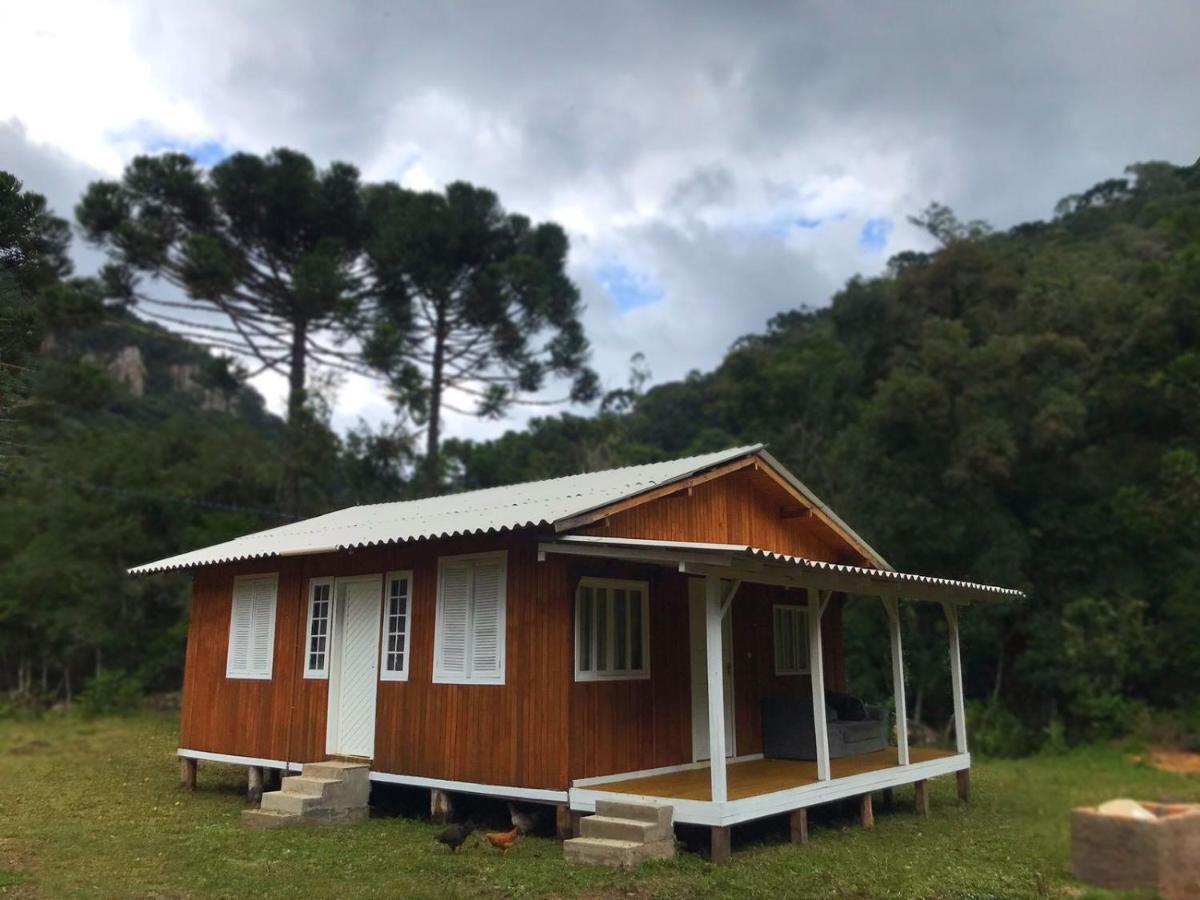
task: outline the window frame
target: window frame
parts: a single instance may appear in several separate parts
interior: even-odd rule
[[[409,677],[411,646],[413,598],[413,570],[396,570],[385,573],[383,587],[379,676],[379,681],[407,681]],[[407,590],[405,596],[405,628],[403,634],[403,665],[401,670],[392,671],[387,668],[390,608],[391,594],[390,590],[392,582],[400,579],[407,579]]]
[[[575,677],[576,682],[595,682],[647,680],[651,678],[650,637],[650,613],[649,582],[644,580],[611,578],[596,576],[582,576],[576,585],[574,608],[574,641],[573,650]],[[642,637],[642,667],[636,670],[628,669],[614,671],[611,667],[616,655],[615,630],[615,617],[611,611],[616,596],[611,592],[621,589],[641,591]],[[606,630],[605,647],[609,670],[598,672],[593,668],[585,670],[580,668],[581,628],[582,622],[581,609],[584,587],[595,590],[598,586],[607,589],[605,621]],[[632,645],[627,643],[625,650],[627,658],[631,656]]]
[[[273,676],[274,650],[278,597],[278,571],[252,574],[238,575],[233,578],[230,596],[230,611],[227,642],[227,654],[225,675],[228,680],[249,680],[270,681]],[[245,670],[234,670],[233,665],[233,646],[238,587],[243,582],[270,579],[272,594],[267,640],[267,668],[265,672],[255,672],[249,668],[251,654],[250,649],[253,644],[253,608],[251,608],[251,631],[249,635]]]
[[[778,677],[806,676],[811,674],[812,666],[809,656],[808,625],[809,610],[807,606],[799,604],[783,603],[775,603],[772,607],[773,661],[774,674]],[[801,635],[799,649],[804,659],[805,663],[803,667],[793,670],[783,670],[780,666],[780,648],[779,613],[783,609],[790,614],[799,615],[802,621]]]
[[[435,684],[502,685],[506,684],[506,670],[508,550],[439,556],[437,562],[438,577],[435,616],[434,653],[431,681]],[[471,670],[471,658],[474,646],[474,566],[472,567],[471,588],[468,607],[464,654],[464,673],[446,671],[442,665],[443,648],[444,604],[444,571],[447,565],[466,562],[475,563],[497,560],[502,564],[499,585],[497,627],[498,634],[497,649],[498,668],[496,672],[477,676]]]
[[[334,576],[315,577],[309,580],[308,603],[303,651],[304,657],[304,679],[328,680],[333,638],[332,632],[333,628],[335,604],[335,580]],[[327,600],[328,604],[326,616],[326,643],[323,655],[323,666],[317,670],[310,666],[312,651],[311,647],[315,589],[320,586],[328,586],[329,592]]]

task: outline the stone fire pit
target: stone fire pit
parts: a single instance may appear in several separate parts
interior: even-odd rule
[[[1166,804],[1115,799],[1097,807],[1076,808],[1072,813],[1071,856],[1074,875],[1081,880],[1100,887],[1123,890],[1154,889],[1166,900],[1200,897],[1200,804]]]

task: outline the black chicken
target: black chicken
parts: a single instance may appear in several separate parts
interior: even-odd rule
[[[436,838],[438,842],[448,846],[452,853],[458,849],[467,839],[474,829],[473,824],[469,823],[452,825],[444,829]]]

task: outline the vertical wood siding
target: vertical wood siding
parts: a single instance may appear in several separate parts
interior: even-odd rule
[[[567,583],[561,561],[536,562],[536,542],[528,538],[466,539],[285,560],[263,561],[202,570],[195,579],[186,664],[180,744],[191,749],[284,760],[293,683],[297,699],[291,739],[291,760],[306,761],[325,758],[327,680],[302,679],[308,578],[380,573],[408,568],[413,571],[409,681],[378,681],[374,767],[382,771],[493,784],[564,788],[567,781],[566,731],[568,694],[573,674],[573,587]],[[501,549],[508,551],[505,685],[432,684],[438,556]],[[225,675],[232,581],[235,574],[276,571],[280,574],[272,680],[230,680]]]
[[[682,491],[612,515],[605,524],[600,523],[581,529],[582,533],[613,537],[743,544],[782,553],[826,561],[862,563],[862,557],[852,548],[815,520],[807,517],[783,518],[780,511],[798,504],[796,500],[767,476],[750,469],[744,469],[694,487],[690,493]]]

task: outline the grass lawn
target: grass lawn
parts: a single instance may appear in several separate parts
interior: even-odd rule
[[[971,807],[956,804],[953,777],[932,781],[930,819],[919,819],[911,813],[911,788],[897,791],[896,811],[885,811],[877,797],[875,829],[863,830],[849,815],[813,816],[812,839],[805,847],[790,846],[784,817],[735,830],[733,864],[716,868],[696,853],[681,853],[675,862],[649,863],[632,873],[576,868],[563,863],[560,846],[550,839],[526,838],[506,858],[473,841],[454,857],[432,839],[439,829],[422,819],[384,815],[356,825],[271,832],[242,831],[238,823],[244,769],[201,763],[198,792],[189,795],[178,789],[174,717],[165,714],[90,721],[72,718],[0,723],[0,897],[250,896],[254,898],[312,896],[488,897],[497,896],[960,898],[1113,897],[1074,883],[1067,873],[1069,808],[1118,796],[1200,800],[1200,778],[1167,774],[1128,761],[1117,749],[1089,748],[1058,757],[976,763]]]

